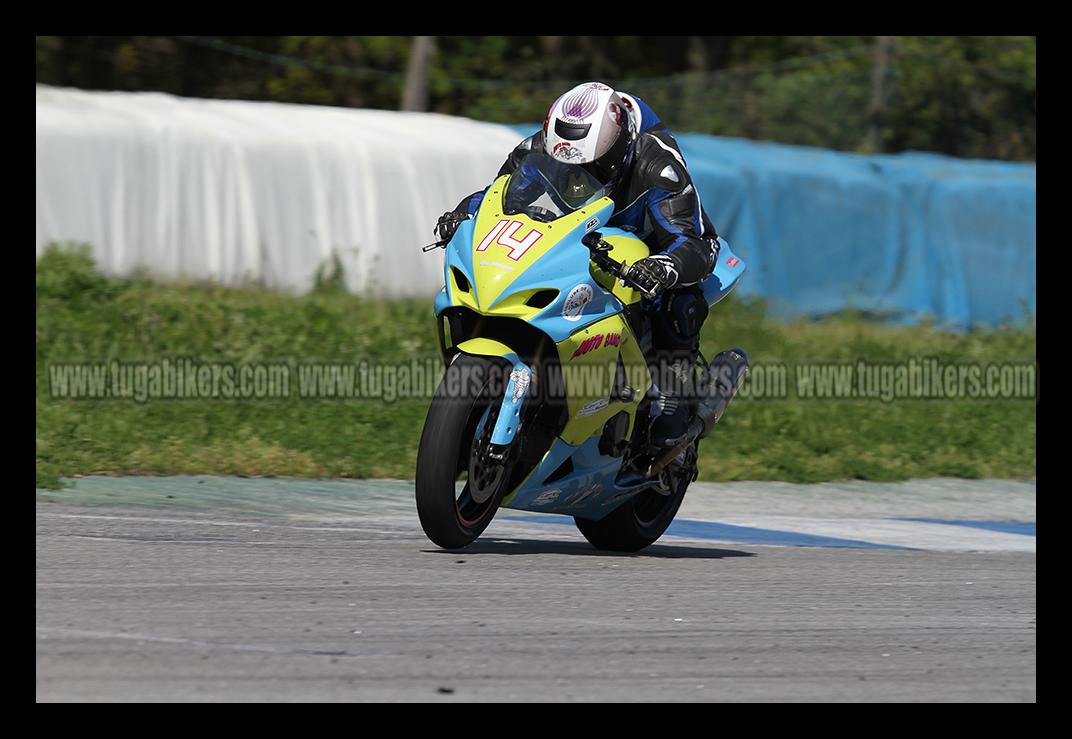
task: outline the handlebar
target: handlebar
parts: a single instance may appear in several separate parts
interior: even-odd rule
[[[454,213],[452,218],[446,218],[446,213],[434,229],[434,234],[438,236],[443,236],[440,228],[446,224],[453,224],[455,227],[463,221],[468,219],[468,216]],[[453,230],[452,235],[422,247],[422,252],[427,252],[437,248],[445,248],[452,238]]]
[[[601,269],[639,292],[650,300],[654,300],[658,294],[657,290],[649,291],[640,286],[631,276],[632,268],[626,262],[619,262],[610,257],[609,253],[613,245],[603,240],[600,232],[594,231],[585,235],[581,240],[584,245],[590,249],[592,261]]]

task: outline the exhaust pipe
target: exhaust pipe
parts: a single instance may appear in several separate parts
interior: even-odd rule
[[[646,474],[646,479],[651,479],[682,452],[692,443],[709,435],[748,374],[748,357],[744,349],[736,348],[721,352],[714,359],[702,377],[697,391],[698,405],[696,414],[691,418],[685,435],[681,443],[659,454],[653,461]]]
[[[689,433],[697,432],[690,442],[707,436],[721,417],[748,374],[749,366],[748,356],[743,349],[736,348],[724,351],[717,355],[710,365],[707,372],[701,379],[701,385],[699,389],[699,402],[697,412],[690,422]]]

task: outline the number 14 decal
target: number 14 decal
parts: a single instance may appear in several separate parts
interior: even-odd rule
[[[501,219],[476,247],[476,251],[483,252],[493,243],[509,249],[508,258],[518,262],[524,255],[543,235],[539,230],[532,228],[523,239],[517,239],[515,235],[522,226],[522,222],[509,219]]]

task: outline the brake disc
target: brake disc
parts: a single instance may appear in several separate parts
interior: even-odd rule
[[[497,414],[490,407],[483,419],[478,433],[472,445],[469,457],[468,475],[469,483],[469,495],[477,503],[485,503],[495,492],[501,483],[506,472],[505,464],[491,457],[491,439]]]

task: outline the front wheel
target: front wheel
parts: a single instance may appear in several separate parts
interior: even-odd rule
[[[416,505],[422,528],[432,542],[446,549],[462,548],[475,541],[490,523],[503,498],[510,471],[484,455],[503,396],[509,372],[503,364],[484,357],[461,355],[448,368],[433,398],[419,446],[415,480]],[[459,491],[458,483],[464,472],[469,477]]]
[[[660,474],[659,482],[653,487],[636,494],[601,520],[574,518],[579,530],[592,545],[601,550],[631,552],[640,550],[652,544],[662,536],[676,515],[695,471],[696,449],[695,443],[683,453],[682,457],[668,465]]]

